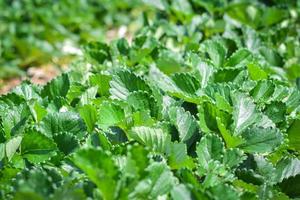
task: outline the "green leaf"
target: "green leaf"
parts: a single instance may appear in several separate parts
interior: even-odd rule
[[[17,137],[12,138],[6,143],[5,148],[6,155],[9,161],[10,160],[11,160],[14,155],[19,148],[22,141],[22,137],[21,136],[17,136]]]
[[[265,58],[267,62],[273,66],[283,66],[283,60],[279,53],[278,53],[273,49],[272,48],[263,46],[263,47],[260,48],[259,51],[264,58]]]
[[[133,127],[129,134],[129,135],[132,139],[136,140],[142,144],[149,147],[152,151],[163,152],[161,153],[166,152],[169,147],[170,139],[169,135],[159,128],[154,128],[146,127],[140,126],[142,127]]]
[[[234,148],[236,149],[227,149],[225,153],[224,152],[223,163],[230,168],[238,166],[244,159],[245,161],[245,156],[243,156],[243,152],[241,150]]]
[[[244,94],[242,93],[237,92],[233,93],[232,98],[234,106],[233,116],[234,122],[234,129],[235,133],[240,133],[248,127],[258,121],[262,119],[252,99]]]
[[[275,123],[279,123],[285,121],[286,109],[287,109],[285,104],[281,102],[272,102],[272,103],[266,106],[265,114],[267,115],[269,119],[270,119]]]
[[[154,7],[160,10],[166,10],[168,6],[166,2],[163,0],[156,0],[152,1],[148,0],[143,0],[145,3],[146,4]]]
[[[246,49],[239,49],[230,56],[226,61],[225,66],[228,67],[232,67],[236,68],[243,67],[247,65],[251,57],[251,52]]]
[[[280,182],[291,177],[295,177],[295,176],[300,174],[300,160],[296,158],[284,158],[277,163],[276,168],[276,178],[277,182]]]
[[[88,131],[91,132],[94,130],[95,125],[97,121],[97,111],[95,107],[87,104],[79,108],[79,112],[81,117],[85,123]]]
[[[128,42],[125,38],[120,38],[122,39],[118,39],[116,44],[117,46],[118,51],[122,54],[124,55],[128,55],[129,50],[130,48]]]
[[[287,111],[290,113],[292,112],[299,106],[300,102],[300,91],[295,88],[291,89],[289,93],[290,93],[290,94],[287,99],[285,103],[286,103],[287,107]]]
[[[111,147],[112,145],[108,139],[105,135],[105,134],[100,132],[98,133],[92,133],[90,134],[88,139],[87,140],[87,144],[91,146],[97,147],[101,147],[104,150],[111,150]]]
[[[56,189],[52,198],[52,200],[60,199],[61,200],[70,200],[68,199],[77,200],[85,200],[87,198],[85,194],[83,189],[79,188],[76,188],[74,184],[65,184],[61,187]]]
[[[59,150],[62,152],[66,155],[70,154],[71,153],[77,148],[79,147],[79,142],[77,138],[73,134],[66,132],[62,132],[64,133],[58,133],[53,136],[53,140],[54,140]]]
[[[198,106],[198,110],[199,126],[200,130],[205,133],[209,133],[212,131],[218,132],[218,127],[215,125],[217,124],[216,122],[217,116],[216,118],[217,112],[217,111],[215,107],[210,103],[209,102],[205,102],[201,105],[203,106]]]
[[[64,97],[66,96],[68,92],[70,87],[70,83],[68,74],[62,74],[62,75],[54,79],[46,85],[44,87],[41,92],[42,96],[43,97],[47,97],[52,100],[58,97]]]
[[[116,194],[117,184],[117,180],[118,172],[113,160],[111,156],[107,155],[103,150],[99,149],[82,149],[73,155],[72,160],[75,164],[77,166],[85,173],[90,180],[96,184],[101,193],[102,199],[114,199]]]
[[[23,98],[18,95],[14,93],[9,93],[5,95],[2,95],[0,96],[1,108],[2,109],[9,107],[11,107],[22,104],[26,101]]]
[[[104,101],[99,107],[98,112],[98,124],[101,126],[107,127],[109,126],[116,125],[124,120],[125,118],[124,110],[120,106],[113,102]]]
[[[206,52],[209,56],[211,60],[214,65],[214,66],[219,67],[223,67],[223,65],[225,61],[226,54],[226,50],[224,46],[222,44],[215,40],[209,40],[204,43],[203,48],[204,52]]]
[[[85,53],[93,60],[101,64],[107,59],[110,57],[110,53],[109,52],[110,48],[107,44],[99,42],[90,42],[84,46]]]
[[[220,161],[222,158],[224,151],[224,146],[221,139],[218,137],[212,134],[207,134],[203,137],[202,137],[199,143],[196,148],[196,152],[198,157],[198,161],[201,167],[205,168],[203,169],[208,169],[210,161],[216,160]]]
[[[32,116],[33,114],[33,116],[35,120],[35,121],[39,123],[42,119],[43,117],[47,115],[47,110],[37,102],[34,102],[32,105],[31,102],[29,106]]]
[[[30,162],[35,163],[39,163],[45,161],[49,159],[53,156],[55,155],[55,151],[57,148],[53,140],[44,135],[43,134],[33,130],[32,131],[26,132],[24,135],[21,145],[21,149],[22,157],[28,159]]]
[[[241,73],[241,69],[237,68],[222,68],[220,69],[214,73],[214,82],[219,83],[223,83],[232,82],[236,81],[234,80],[240,76],[237,76]]]
[[[202,58],[198,55],[194,53],[192,53],[188,55],[189,66],[192,68],[196,68],[194,69],[196,70],[194,74],[197,79],[199,79],[200,84],[201,88],[205,88],[211,80],[211,78],[215,70],[213,66],[209,65],[206,61],[205,63]]]
[[[288,87],[281,85],[277,85],[275,88],[273,95],[273,101],[284,101],[285,98],[288,97],[290,92]]]
[[[223,10],[227,3],[227,2],[222,0],[212,1],[206,2],[208,1],[202,0],[195,0],[194,2],[195,4],[200,6],[204,8],[210,12],[208,13],[212,13],[217,12],[221,10]]]
[[[150,88],[142,78],[127,70],[122,70],[118,72],[117,72],[110,82],[110,93],[112,98],[115,99],[126,100],[130,92],[139,91],[143,91],[150,92],[151,95],[151,90]]]
[[[93,86],[98,86],[98,93],[102,96],[109,96],[109,90],[110,86],[109,84],[111,80],[112,79],[110,75],[102,74],[92,74],[94,75],[90,76],[90,81]]]
[[[226,97],[221,96],[220,94],[216,93],[215,96],[216,106],[221,110],[225,111],[229,113],[232,113],[232,109],[233,110],[231,105],[229,103],[225,98]]]
[[[228,170],[227,166],[226,166],[218,161],[215,160],[211,160],[213,161],[209,162],[207,167],[205,168],[204,168],[200,165],[198,172],[200,176],[205,176],[204,180],[202,184],[205,189],[209,189],[210,188],[215,187],[218,185],[223,185],[228,182],[232,182],[235,178],[231,171]]]
[[[138,174],[142,177],[145,177],[147,173],[145,170],[149,164],[150,160],[148,158],[149,151],[142,146],[135,143],[133,146],[129,146],[128,149],[129,149],[128,156],[134,160],[137,164],[136,167],[138,168],[137,170]]]
[[[50,137],[56,133],[64,132],[68,132],[77,136],[80,137],[85,133],[86,128],[83,121],[79,116],[79,115],[73,112],[60,112],[58,113],[50,113],[48,114],[42,119],[40,128],[41,128],[42,133]]]
[[[171,77],[174,82],[180,91],[184,92],[185,93],[191,94],[195,94],[200,87],[200,82],[192,75],[188,73],[176,73],[171,76]]]
[[[275,86],[271,81],[261,80],[263,81],[259,81],[253,90],[250,91],[250,93],[253,98],[255,102],[263,103],[267,103],[269,101],[273,94],[275,87]]]
[[[186,87],[185,84],[179,83],[181,82],[176,83],[169,77],[161,72],[155,67],[152,66],[150,70],[150,76],[153,82],[154,83],[158,86],[157,87],[168,93],[169,93],[169,95],[177,97],[183,99],[188,102],[197,103],[198,103],[199,99],[194,93],[187,93],[188,89],[185,89],[185,91],[183,91],[179,88],[182,87]],[[187,87],[194,87],[194,82],[191,86],[189,82],[188,84],[189,86]],[[180,86],[176,85],[179,84]],[[190,79],[193,80],[193,78]]]
[[[294,177],[291,177],[288,179],[283,180],[282,183],[279,184],[279,186],[282,192],[287,195],[281,195],[286,199],[290,199],[295,198],[295,199],[299,198],[300,194],[300,175],[298,175]]]
[[[130,93],[127,99],[128,104],[132,106],[135,110],[140,111],[147,110],[151,116],[157,118],[160,114],[159,112],[160,108],[159,108],[157,100],[151,95],[149,95],[149,93],[142,91],[138,91],[140,92],[134,92]]]
[[[276,183],[276,176],[274,176],[275,172],[275,169],[272,163],[271,163],[261,155],[256,155],[255,154],[254,159],[256,163],[258,173],[264,177],[265,181],[269,182],[270,184],[274,184],[275,181]]]
[[[182,13],[183,16],[184,15],[192,14],[193,12],[193,10],[191,4],[188,0],[176,0],[172,2],[171,6],[172,8],[175,12],[175,15],[176,13],[179,19]]]
[[[220,184],[216,186],[210,188],[210,192],[213,194],[215,199],[218,200],[225,200],[240,199],[239,196],[238,192],[232,187],[228,185],[224,184]]]
[[[43,197],[39,194],[32,192],[20,191],[16,193],[14,199],[17,200],[33,199],[38,200],[43,200]]]
[[[163,73],[157,68],[153,66],[151,66],[150,70],[150,74],[149,74],[152,79],[153,82],[160,88],[165,91],[168,91],[173,93],[181,91],[177,88],[177,87],[173,80],[168,76]]]
[[[299,132],[300,128],[300,120],[295,120],[289,128],[287,132],[288,133],[289,143],[289,147],[298,151],[299,153],[300,151],[300,136]]]
[[[247,3],[235,3],[228,7],[227,11],[226,9],[226,14],[230,16],[230,18],[231,18],[241,23],[241,24],[245,24],[255,28],[259,27],[262,13],[260,7]]]
[[[94,99],[95,99],[98,89],[98,88],[96,85],[95,87],[91,87],[89,88],[81,94],[80,99],[80,104],[83,105],[89,104],[90,101]]]
[[[7,146],[3,143],[0,143],[0,160],[1,162],[4,157],[5,159],[5,146]]]
[[[197,65],[197,69],[199,72],[199,74],[201,78],[201,87],[204,88],[207,86],[210,80],[213,75],[214,71],[213,67],[209,65],[205,62],[200,62],[199,60],[199,63]]]
[[[20,96],[21,96],[28,101],[32,99],[40,99],[39,92],[39,90],[37,86],[30,85],[30,82],[25,81],[20,85],[15,88],[12,92]]]
[[[16,178],[15,185],[15,190],[19,192],[27,192],[30,194],[36,194],[32,197],[36,197],[37,194],[38,195],[45,198],[46,197],[54,190],[54,188],[58,186],[58,184],[54,182],[61,180],[61,179],[58,174],[55,170],[44,170],[40,167],[33,167],[30,169],[24,170],[19,173],[15,178]]]
[[[274,7],[267,7],[269,8],[265,9],[261,20],[262,21],[264,25],[269,26],[277,23],[281,21],[288,16],[288,14],[287,10]]]
[[[133,48],[130,50],[129,55],[131,63],[134,64],[141,62],[149,56],[156,49],[159,44],[158,40],[155,37],[147,35],[149,36],[147,36],[142,33],[142,34],[136,37],[134,41]],[[147,31],[147,28],[146,29]]]
[[[183,63],[183,59],[181,58],[181,54],[167,50],[161,50],[159,54],[159,57],[156,62],[158,68],[164,73],[169,75],[175,72],[181,71],[181,70]]]
[[[231,135],[231,132],[229,135],[226,133],[229,126],[232,122],[231,115],[226,112],[223,111],[218,109],[213,103],[209,102],[205,102],[200,106],[198,106],[198,110],[199,110],[198,114],[199,122],[199,126],[202,132],[209,133],[214,132],[223,134],[228,136]]]
[[[245,141],[246,142],[238,146],[240,148],[247,152],[254,153],[267,153],[273,151],[274,149],[279,147],[283,141],[283,136],[278,129],[271,128],[253,127],[254,128],[249,128],[244,131],[241,135]]]
[[[253,80],[261,80],[266,79],[268,78],[268,74],[256,63],[248,63],[247,65],[250,78]]]
[[[243,143],[243,139],[238,135],[238,136],[233,135],[226,127],[222,121],[220,117],[218,117],[216,118],[217,122],[217,126],[223,139],[224,139],[226,146],[226,147],[231,148],[237,147],[239,145]]]
[[[25,104],[19,104],[21,105],[10,107],[11,108],[6,108],[1,111],[0,114],[2,122],[2,126],[5,134],[6,139],[8,139],[12,136],[22,133],[25,127],[25,125],[30,116],[30,112],[27,105]]]
[[[37,0],[17,1],[0,0],[0,36],[0,60],[0,94],[7,84],[18,82],[28,71],[28,77],[35,82],[39,75],[31,72],[36,66],[57,67],[70,64],[67,71],[43,86],[24,81],[9,93],[0,97],[0,199],[98,199],[102,200],[193,199],[215,200],[296,199],[300,197],[299,147],[300,93],[300,80],[299,1],[275,0],[270,1],[260,0],[152,0],[98,1],[78,0],[48,1]],[[83,46],[84,57],[67,52],[79,46],[83,43],[96,40]],[[2,76],[7,72],[24,71],[19,78]],[[110,44],[104,42],[112,40]]]
[[[83,85],[79,83],[75,83],[71,84],[71,85],[66,97],[67,97],[68,101],[71,102],[75,100],[78,100],[83,93],[84,93],[87,88]]]
[[[143,110],[141,111],[137,111],[132,114],[132,118],[134,126],[153,126],[155,123],[155,118],[154,120],[152,116],[151,118],[150,112],[147,110]]]
[[[177,129],[179,133],[179,141],[181,142],[185,142],[189,143],[192,141],[188,141],[191,139],[196,137],[195,136],[198,134],[196,132],[198,128],[196,120],[193,115],[190,114],[190,112],[184,110],[184,108],[180,107],[171,107],[169,111],[169,113],[170,121],[174,124]]]
[[[172,170],[173,169],[190,168],[190,169],[193,168],[194,164],[192,160],[187,154],[187,148],[185,144],[181,143],[172,143],[171,145],[169,158],[168,161],[169,161],[168,163]]]
[[[172,199],[177,200],[181,200],[183,199],[188,200],[192,200],[192,195],[189,189],[183,184],[180,184],[176,186],[172,189],[171,194]]]
[[[148,173],[145,179],[140,181],[135,188],[134,191],[129,194],[129,198],[132,199],[142,199],[146,198],[155,199],[159,196],[161,196],[169,193],[172,189],[175,183],[176,179],[166,164],[162,162],[158,163],[159,162],[153,162],[151,165],[146,168],[146,170]]]
[[[213,84],[210,84],[206,87],[204,91],[206,95],[207,95],[217,103],[217,96],[220,96],[224,98],[228,104],[231,104],[231,92],[233,89],[229,84],[221,83],[217,83]]]

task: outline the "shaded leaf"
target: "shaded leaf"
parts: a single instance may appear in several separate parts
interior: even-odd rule
[[[278,129],[270,128],[252,127],[254,128],[249,128],[246,130],[241,134],[242,136],[245,141],[246,142],[238,146],[247,152],[253,153],[257,152],[258,153],[265,153],[270,152],[276,148],[280,146],[283,141],[283,136]]]
[[[29,161],[33,163],[37,163],[45,161],[55,155],[55,152],[57,148],[53,140],[49,138],[43,134],[33,130],[32,131],[26,132],[23,138],[21,145],[21,149],[22,157],[23,157],[29,160]]]
[[[117,186],[117,178],[118,172],[114,162],[110,156],[106,154],[103,150],[99,149],[81,149],[80,151],[76,152],[72,158],[73,162],[82,170],[86,173],[90,180],[94,182],[97,186],[101,193],[101,196],[105,199],[114,199]]]
[[[70,154],[72,152],[77,148],[79,147],[79,142],[77,138],[73,135],[67,132],[62,132],[64,133],[58,133],[53,136],[53,140],[54,140],[59,150],[65,154],[66,155]]]
[[[287,179],[291,177],[295,177],[295,176],[300,174],[300,160],[296,158],[284,158],[277,163],[276,168],[276,180],[279,182],[284,181],[282,180]]]

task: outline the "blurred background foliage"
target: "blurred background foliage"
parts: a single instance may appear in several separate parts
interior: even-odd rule
[[[0,77],[5,78],[18,75],[23,75],[24,69],[34,65],[41,65],[50,62],[54,62],[68,55],[77,52],[71,49],[77,47],[87,41],[98,40],[105,40],[106,36],[105,32],[111,29],[116,29],[122,25],[129,25],[129,23],[138,18],[138,10],[142,11],[143,8],[139,6],[139,0],[127,0],[123,1],[115,0],[24,0],[2,0],[0,3],[0,36],[0,64],[1,68]],[[65,45],[71,50],[64,50]],[[133,9],[137,5],[137,10]]]

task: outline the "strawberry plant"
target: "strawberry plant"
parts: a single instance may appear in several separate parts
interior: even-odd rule
[[[185,9],[170,1],[144,2],[156,7],[158,15],[153,18],[145,16],[144,25],[136,34],[132,42],[122,39],[115,40],[108,44],[100,42],[90,42],[83,47],[84,55],[72,63],[69,70],[43,86],[35,85],[25,81],[9,93],[0,97],[0,195],[2,199],[215,199],[300,199],[300,95],[297,62],[298,42],[291,39],[298,37],[293,28],[299,26],[280,2],[276,6],[268,6],[261,3],[229,3],[221,1],[171,1],[184,4]],[[202,16],[189,13],[188,9],[208,10]],[[289,8],[297,8],[291,4],[283,4]],[[165,16],[159,17],[163,9]]]

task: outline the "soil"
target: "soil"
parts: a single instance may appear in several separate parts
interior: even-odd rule
[[[27,79],[31,81],[32,83],[41,85],[45,84],[49,81],[55,77],[60,74],[61,70],[57,67],[50,64],[47,65],[39,67],[30,67],[27,71],[27,76],[25,77],[18,77],[4,80],[0,80],[0,95],[8,93],[10,90],[19,85],[22,81]]]

